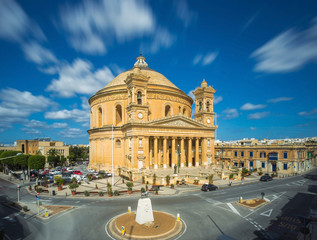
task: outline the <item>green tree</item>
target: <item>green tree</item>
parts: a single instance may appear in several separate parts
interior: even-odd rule
[[[61,156],[60,159],[60,163],[63,167],[64,163],[65,165],[66,159],[64,156]]]
[[[13,160],[14,164],[15,165],[21,167],[23,169],[27,167],[28,165],[28,161],[29,155],[21,154],[16,156],[15,156]]]
[[[39,169],[43,169],[45,165],[45,156],[39,155],[33,155],[31,156],[30,156],[28,160],[30,169],[34,169],[38,170]]]
[[[16,151],[10,150],[12,151],[5,151],[1,153],[0,158],[0,159],[5,158],[7,159],[5,159],[1,160],[1,163],[5,166],[4,169],[10,168],[8,169],[13,169],[14,165],[14,155],[15,157],[18,153],[22,153],[20,151]],[[12,158],[7,158],[9,157],[11,157],[12,155]]]
[[[48,164],[49,162],[53,167],[57,166],[60,162],[60,156],[56,155],[58,156],[55,156],[49,155],[47,159],[48,160]]]

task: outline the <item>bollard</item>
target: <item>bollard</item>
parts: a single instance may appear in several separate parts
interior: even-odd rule
[[[177,221],[180,221],[180,215],[181,214],[177,213]]]
[[[128,209],[128,213],[132,212],[131,211],[131,206],[129,206]]]
[[[48,217],[48,211],[45,207],[45,217]]]
[[[243,199],[244,198],[240,197],[240,203],[242,203]]]
[[[125,227],[123,225],[121,228],[122,235],[125,235]]]

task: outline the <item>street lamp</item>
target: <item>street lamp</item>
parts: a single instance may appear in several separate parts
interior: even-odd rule
[[[180,155],[179,142],[178,145],[178,150],[177,148],[178,154],[178,172],[179,174],[180,162]]]
[[[222,172],[224,167],[223,162],[223,143],[222,146],[222,153],[221,157],[222,163]]]

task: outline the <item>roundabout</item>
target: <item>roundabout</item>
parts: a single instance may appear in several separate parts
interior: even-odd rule
[[[186,224],[181,220],[177,221],[177,219],[174,215],[167,213],[159,211],[153,211],[154,221],[144,224],[140,224],[136,222],[136,213],[134,212],[122,214],[111,219],[107,224],[105,228],[108,235],[114,239],[171,239],[177,239],[185,232],[186,228]],[[126,230],[124,236],[122,233],[122,226]]]

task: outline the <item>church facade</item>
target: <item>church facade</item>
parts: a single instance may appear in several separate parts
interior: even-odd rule
[[[214,145],[215,131],[217,127],[214,123],[213,98],[215,90],[204,80],[194,92],[195,98],[195,109],[194,120],[192,116],[192,108],[193,100],[164,76],[148,67],[145,59],[141,54],[132,69],[120,74],[88,100],[91,108],[90,114],[89,145],[89,167],[96,169],[111,169],[112,166],[134,170],[168,168],[174,168],[175,164],[178,168],[206,166],[213,164],[215,160]]]

